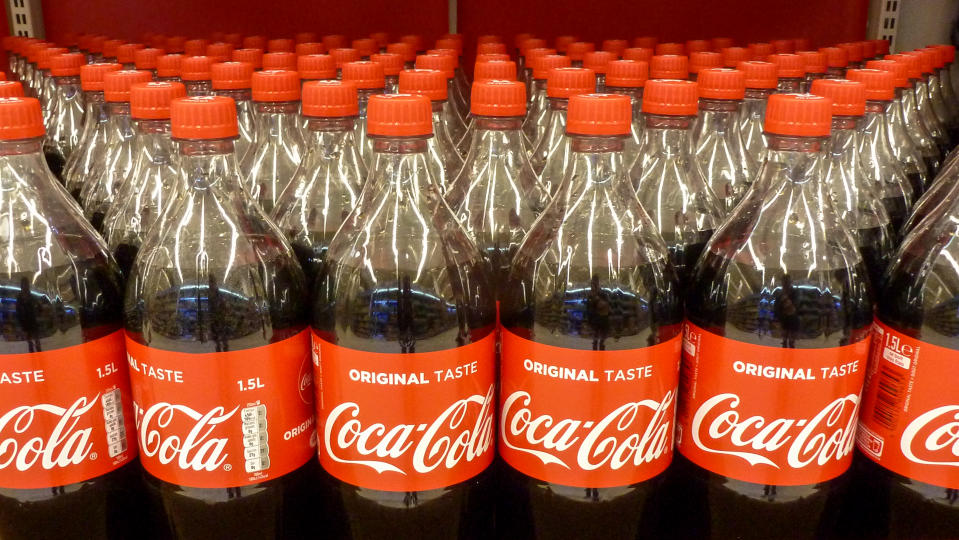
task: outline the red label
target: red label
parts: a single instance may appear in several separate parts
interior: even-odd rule
[[[0,487],[21,489],[54,487],[80,482],[106,474],[125,464],[135,456],[136,448],[130,389],[124,357],[122,332],[118,330],[106,336],[80,345],[43,352],[0,355]]]
[[[312,458],[316,443],[313,411],[314,395],[310,357],[309,332],[305,330],[295,336],[266,346],[236,351],[197,354],[168,351],[144,346],[127,336],[127,357],[133,388],[141,462],[150,474],[172,484],[203,488],[219,488],[249,485],[277,478],[298,468]]]
[[[499,452],[506,462],[527,476],[562,485],[598,488],[631,485],[660,474],[671,462],[680,352],[680,335],[652,347],[614,351],[595,351],[560,348],[527,340],[504,328],[502,332],[501,405]]]
[[[857,442],[861,452],[885,468],[911,479],[948,488],[959,488],[959,387],[955,384],[959,373],[959,351],[922,342],[906,335],[876,320],[874,327],[873,345],[863,398]]]
[[[869,347],[869,338],[843,347],[816,349],[794,349],[756,345],[725,338],[686,322],[685,330],[677,444],[680,452],[694,463],[714,473],[744,481],[768,485],[808,485],[835,478],[847,470],[851,463],[857,412]]]
[[[442,488],[468,480],[486,469],[493,460],[494,424],[495,337],[492,333],[469,345],[443,351],[401,354],[358,351],[333,344],[314,334],[314,363],[319,395],[319,420],[322,437],[321,464],[332,475],[346,483],[372,489],[391,491],[418,491]]]

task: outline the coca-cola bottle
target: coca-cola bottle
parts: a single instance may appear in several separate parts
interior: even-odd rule
[[[687,287],[693,267],[715,229],[719,227],[724,215],[723,207],[707,183],[692,154],[691,131],[697,113],[698,91],[696,82],[664,79],[648,81],[644,92],[643,107],[645,123],[640,154],[629,174],[639,200],[664,239],[673,268],[682,287]]]
[[[5,387],[0,400],[0,431],[4,458],[0,478],[0,536],[7,538],[80,538],[115,539],[139,537],[144,528],[134,417],[121,329],[123,292],[120,272],[103,243],[84,219],[75,203],[47,170],[42,152],[44,131],[40,103],[33,98],[4,98],[0,100],[0,187],[3,205],[2,232],[6,263],[0,277],[5,328],[0,354],[4,366],[1,378]]]
[[[331,80],[309,82],[303,86],[302,106],[308,134],[305,153],[293,179],[281,195],[273,214],[274,220],[290,243],[306,275],[308,285],[316,284],[317,276],[324,274],[327,251],[334,235],[356,205],[366,180],[367,168],[360,156],[354,136],[354,125],[359,114],[356,87],[348,82]]]
[[[644,121],[642,113],[642,102],[643,90],[648,78],[648,63],[644,61],[622,60],[611,61],[607,69],[606,80],[606,93],[626,95],[631,99],[633,116],[630,125],[630,134],[625,141],[624,158],[627,168],[631,167],[639,155]]]
[[[761,188],[751,190],[712,239],[697,267],[687,299],[677,434],[679,453],[674,463],[673,536],[725,538],[818,538],[830,536],[852,456],[858,402],[864,376],[873,306],[866,268],[852,236],[842,225],[829,197],[821,196],[821,147],[830,132],[830,100],[819,96],[779,94],[770,97],[765,123],[770,149],[757,181]]]
[[[523,126],[524,137],[528,151],[532,153],[545,133],[549,122],[550,112],[550,101],[547,92],[547,79],[552,69],[563,67],[570,67],[571,62],[566,56],[551,54],[545,54],[531,57],[532,75],[531,94],[526,119]]]
[[[945,103],[951,110],[955,114],[959,114],[959,96],[957,96],[952,80],[952,68],[955,58],[955,45],[936,45],[935,47],[939,48],[943,55],[944,64],[939,70],[939,80]]]
[[[521,49],[517,57],[518,76],[518,80],[526,85],[527,99],[529,99],[533,82],[532,72],[533,70],[533,64],[532,59],[536,56],[540,56],[548,54],[555,54],[555,50],[549,49],[546,40],[539,38],[529,38],[523,42]]]
[[[57,89],[50,71],[53,57],[68,53],[68,49],[60,47],[48,47],[41,50],[38,55],[37,66],[37,97],[41,104],[45,126],[49,118],[52,100]],[[937,95],[941,96],[937,91]],[[938,89],[938,82],[936,86]]]
[[[482,257],[443,200],[427,163],[427,140],[432,131],[431,106],[427,97],[396,94],[371,96],[367,119],[375,157],[366,189],[358,205],[331,242],[327,256],[327,271],[317,282],[313,306],[314,360],[319,389],[317,414],[321,432],[320,461],[325,471],[320,487],[331,501],[329,530],[348,529],[334,534],[358,538],[415,537],[424,533],[441,538],[493,538],[493,504],[496,496],[491,467],[495,451],[495,306],[492,285]]]
[[[497,80],[476,80],[472,85],[471,110],[474,120],[474,130],[464,166],[446,194],[446,200],[482,254],[490,269],[499,302],[514,255],[524,237],[549,200],[549,196],[530,165],[524,145],[521,128],[526,107],[525,89],[520,82]]]
[[[920,222],[903,242],[880,287],[878,307],[857,435],[856,486],[857,499],[861,498],[860,507],[852,510],[868,512],[865,525],[874,528],[865,533],[877,538],[952,538],[959,523],[955,501],[959,480],[956,476],[956,455],[953,444],[957,395],[951,374],[957,351],[955,282],[958,278],[954,264],[955,248],[953,241],[959,221],[959,208],[954,197],[938,214]]]
[[[692,147],[692,157],[706,183],[717,197],[725,215],[731,212],[753,182],[757,173],[758,166],[747,152],[743,142],[739,120],[745,91],[745,75],[740,70],[713,68],[701,71],[697,83],[699,98],[699,113],[693,125],[690,140]]]
[[[936,47],[927,47],[918,51],[927,58],[933,69],[926,80],[931,107],[940,123],[945,130],[950,142],[950,151],[955,143],[959,134],[959,120],[957,120],[956,112],[947,106],[943,96],[940,78],[941,71],[945,64],[944,54]],[[40,56],[40,64],[41,70],[45,56],[50,52],[44,51]]]
[[[215,59],[205,56],[186,56],[181,60],[179,68],[179,75],[180,79],[186,87],[188,96],[199,96],[212,95],[212,78],[211,69]]]
[[[861,82],[865,86],[866,106],[860,131],[859,150],[861,163],[867,178],[873,183],[887,210],[894,232],[899,233],[910,209],[923,190],[922,179],[918,173],[907,175],[902,165],[896,158],[889,143],[886,112],[895,96],[895,79],[891,72],[867,69],[851,69],[846,72],[849,80]]]
[[[776,66],[777,77],[778,79],[777,88],[777,92],[784,93],[800,93],[803,89],[803,84],[805,76],[805,65],[803,59],[799,55],[793,54],[773,54],[768,57],[768,61]]]
[[[109,207],[103,220],[103,236],[111,252],[116,259],[124,276],[128,276],[139,249],[148,234],[175,197],[184,187],[179,177],[176,149],[171,138],[170,113],[170,104],[173,99],[186,96],[183,83],[149,82],[133,84],[130,89],[130,114],[136,125],[136,134],[133,145],[133,165],[128,176],[124,178],[118,188],[114,201]]]
[[[254,69],[251,63],[239,62],[221,62],[211,65],[211,82],[213,94],[232,98],[236,104],[238,119],[239,136],[234,144],[235,154],[242,161],[248,149],[253,146],[255,135],[254,108],[252,100],[252,76]]]
[[[155,79],[157,76],[157,71],[159,58],[165,54],[162,48],[138,48],[134,53],[134,69],[152,72]]]
[[[50,170],[63,183],[65,165],[74,151],[79,146],[83,128],[84,103],[79,71],[86,61],[82,53],[71,53],[58,56],[51,60],[51,73],[56,89],[51,99],[50,114],[45,120],[46,135],[43,147],[45,157]]]
[[[736,68],[745,74],[745,80],[746,90],[739,120],[742,136],[747,152],[756,163],[763,163],[765,157],[766,145],[763,129],[767,101],[770,95],[776,91],[777,83],[777,68],[773,63],[754,61],[746,61],[739,64]]]
[[[862,256],[873,287],[877,286],[884,270],[888,266],[896,246],[896,232],[893,228],[887,208],[898,208],[905,205],[905,196],[896,184],[884,184],[877,186],[866,173],[860,161],[859,144],[859,130],[866,108],[866,89],[863,83],[839,79],[824,79],[813,83],[811,93],[832,99],[832,125],[830,138],[824,145],[823,179],[820,185],[822,196],[829,197],[841,221],[853,235]],[[886,197],[893,197],[893,201],[886,201]]]
[[[372,141],[367,135],[366,108],[369,98],[374,95],[383,94],[385,90],[385,75],[381,65],[371,62],[348,62],[341,67],[341,79],[350,82],[358,88],[358,96],[359,116],[354,129],[354,138],[362,159],[371,167],[372,153]]]
[[[951,149],[950,140],[945,128],[933,108],[931,100],[929,82],[934,70],[932,58],[928,55],[917,51],[909,51],[903,55],[918,58],[921,75],[914,81],[915,103],[920,120],[926,129],[935,140],[940,150],[941,154],[946,155]]]
[[[916,94],[914,87],[921,78],[921,70],[919,66],[919,58],[915,56],[899,55],[887,55],[885,58],[904,66],[907,79],[906,86],[901,91],[897,91],[896,96],[902,111],[902,124],[908,136],[919,149],[931,177],[935,176],[941,167],[944,155],[935,139],[927,129],[920,116],[916,104]]]
[[[167,535],[179,538],[209,538],[212,532],[224,538],[302,538],[313,529],[316,436],[313,412],[314,391],[311,373],[307,291],[304,277],[287,242],[241,185],[232,146],[238,132],[234,101],[219,95],[176,99],[171,104],[172,135],[177,141],[184,191],[166,214],[161,232],[145,239],[131,271],[125,301],[126,346],[136,411],[141,462],[145,468],[152,512],[163,515]]]
[[[957,188],[959,176],[959,159],[951,159],[943,166],[927,191],[918,199],[902,229],[903,238],[925,219],[932,214],[939,215],[949,209],[952,202],[959,197],[959,188]]]
[[[385,53],[371,55],[371,61],[381,65],[384,71],[385,81],[384,92],[388,94],[394,94],[399,92],[398,88],[399,84],[399,74],[404,68],[404,63],[402,58],[399,54]]]
[[[83,100],[85,108],[83,128],[78,146],[64,165],[63,174],[64,185],[70,194],[79,202],[83,188],[88,182],[89,177],[95,166],[100,153],[107,143],[107,122],[109,118],[108,108],[104,96],[104,76],[108,73],[120,70],[119,64],[98,63],[82,65],[80,69],[81,88],[83,92]]]
[[[460,98],[455,84],[455,57],[448,54],[429,54],[417,56],[415,68],[435,70],[442,72],[446,76],[448,89],[447,93],[450,105],[444,115],[444,120],[451,137],[455,141],[460,140],[466,134],[466,125],[464,120],[470,109],[464,100]]]
[[[160,82],[182,82],[180,77],[182,62],[184,58],[182,54],[166,54],[157,59],[156,80]]]
[[[570,165],[555,197],[519,247],[501,297],[502,343],[500,398],[499,451],[503,461],[498,521],[502,538],[588,538],[601,533],[611,538],[641,538],[661,513],[658,496],[672,453],[682,311],[678,287],[663,240],[637,200],[626,171],[623,152],[632,112],[627,96],[587,94],[571,96],[567,128],[572,141]]]
[[[862,43],[860,42],[849,42],[845,43],[840,43],[836,45],[839,48],[843,49],[846,53],[848,64],[846,69],[858,69],[863,67],[863,57],[864,53]]]
[[[249,147],[239,164],[243,184],[252,197],[259,203],[265,213],[272,211],[280,195],[290,182],[301,160],[305,146],[299,126],[300,82],[297,72],[282,70],[255,71],[251,77],[255,133],[253,145]]]
[[[149,72],[130,70],[122,70],[106,74],[104,80],[104,95],[107,103],[108,115],[106,141],[101,152],[96,157],[97,162],[93,167],[88,180],[84,185],[80,200],[84,214],[98,232],[102,232],[103,218],[115,198],[117,190],[132,169],[134,162],[134,138],[136,134],[130,112],[130,88],[132,84],[152,81]]]
[[[607,68],[610,62],[616,60],[615,54],[607,51],[593,51],[585,53],[583,61],[583,67],[593,70],[596,76],[596,84],[595,91],[599,93],[605,92],[606,84],[606,78]]]
[[[427,160],[433,179],[441,194],[445,195],[463,166],[463,159],[460,155],[448,129],[448,125],[445,120],[449,117],[448,89],[446,78],[440,71],[421,69],[413,69],[400,72],[400,93],[427,96],[431,101],[432,106],[433,136],[427,140]]]
[[[255,70],[262,70],[262,64],[263,50],[256,48],[240,48],[233,51],[231,59],[235,62],[245,62],[251,64]]]
[[[825,53],[818,51],[798,51],[797,54],[802,58],[805,71],[805,78],[803,82],[803,91],[807,92],[811,86],[813,81],[819,79],[826,78],[828,67]]]
[[[849,60],[846,51],[839,47],[823,47],[818,50],[825,55],[827,68],[825,78],[834,79],[844,79],[846,68],[849,64]]]
[[[586,68],[571,68],[554,68],[550,70],[548,77],[549,116],[546,125],[546,129],[532,153],[530,159],[533,169],[543,180],[543,185],[551,196],[555,194],[564,175],[570,154],[568,138],[566,134],[566,124],[568,101],[572,95],[593,93],[595,85],[595,76],[592,71]]]
[[[516,63],[508,59],[507,55],[493,54],[478,55],[473,74],[474,82],[494,80],[509,81],[516,81]],[[468,152],[473,138],[474,122],[471,111],[467,118],[467,128],[465,134],[456,144],[458,153],[465,158]]]

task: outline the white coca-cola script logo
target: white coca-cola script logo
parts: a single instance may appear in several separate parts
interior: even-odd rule
[[[407,476],[410,472],[427,473],[441,466],[452,470],[462,461],[470,462],[489,451],[493,442],[494,390],[492,384],[485,396],[477,394],[453,402],[430,423],[387,426],[382,423],[372,423],[365,426],[360,418],[360,405],[353,402],[345,402],[331,409],[324,426],[324,442],[329,458],[341,463],[367,466],[380,473],[390,470]],[[412,472],[395,465],[412,449]],[[354,460],[343,457],[346,452],[379,459]],[[475,416],[475,422],[471,425],[464,421]],[[469,414],[471,410],[479,409],[475,415]]]
[[[90,411],[98,401],[99,394],[92,399],[81,397],[66,408],[48,404],[41,404],[17,407],[0,416],[0,469],[5,469],[12,465],[19,471],[27,471],[38,462],[43,469],[50,470],[57,467],[61,468],[79,464],[87,458],[92,446],[90,439],[92,428],[76,429],[82,417]],[[58,418],[51,432],[24,440],[22,434],[28,432],[36,419],[44,413]],[[48,420],[37,420],[47,426]]]
[[[211,436],[214,430],[233,416],[240,407],[236,407],[228,412],[224,407],[215,407],[205,413],[199,412],[187,406],[161,402],[157,402],[144,411],[135,404],[137,415],[137,424],[141,451],[147,457],[155,457],[164,465],[173,463],[180,469],[198,471],[213,471],[222,466],[228,456],[225,452],[229,437],[217,438]],[[187,422],[190,427],[184,436],[170,432],[175,419],[178,423]],[[235,428],[236,435],[240,435],[240,430]]]
[[[900,448],[905,457],[911,461],[921,464],[950,466],[959,467],[959,405],[945,405],[931,410],[915,418],[906,428],[903,432],[900,444]],[[916,453],[928,454],[937,452],[944,455],[942,460],[929,460],[918,457]]]
[[[675,393],[669,390],[660,402],[650,399],[626,403],[614,409],[597,422],[574,419],[557,419],[547,414],[537,415],[530,409],[532,398],[528,392],[517,391],[506,398],[503,405],[500,432],[504,444],[511,449],[535,456],[545,464],[555,464],[571,470],[571,464],[556,456],[576,446],[576,465],[579,469],[589,471],[605,467],[618,470],[627,465],[638,466],[644,463],[650,463],[669,452],[672,446],[672,428],[673,414],[669,412],[673,405]],[[651,411],[651,415],[645,423],[643,411]]]
[[[742,400],[737,394],[723,393],[706,400],[695,413],[691,427],[691,437],[696,446],[707,452],[738,457],[753,465],[764,464],[780,469],[785,467],[799,469],[814,463],[821,466],[832,460],[840,460],[851,453],[853,448],[859,397],[854,393],[831,401],[811,418],[778,418],[770,420],[758,415],[743,418],[737,410]],[[766,456],[777,451],[788,444],[786,463],[781,465]],[[718,449],[713,442],[729,447],[748,449],[743,451]]]

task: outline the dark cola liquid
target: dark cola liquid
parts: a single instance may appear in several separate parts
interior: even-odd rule
[[[564,348],[600,351],[644,348],[668,340],[681,331],[682,311],[679,291],[657,287],[651,267],[619,268],[620,282],[601,281],[585,272],[580,275],[571,274],[565,290],[540,299],[520,291],[550,288],[548,278],[532,284],[512,279],[501,301],[501,317],[503,326],[534,341]],[[500,464],[502,484],[497,515],[500,538],[654,538],[660,516],[666,515],[660,495],[665,474],[641,483],[613,488],[583,488],[548,483],[522,474],[504,462]],[[532,269],[527,268],[516,275],[535,275]],[[607,275],[604,269],[593,276]]]
[[[96,255],[86,258],[78,256],[71,265],[44,269],[38,274],[33,270],[0,276],[0,354],[19,354],[53,350],[76,345],[103,337],[120,329],[122,317],[122,284],[118,270],[107,258]],[[18,489],[0,488],[0,539],[123,539],[141,536],[149,538],[150,532],[144,510],[143,489],[139,463],[134,459],[131,463],[100,477],[69,485],[37,489]],[[69,252],[77,254],[90,253],[89,239],[63,235],[58,240]]]
[[[103,223],[105,216],[105,212],[93,212],[90,221],[91,224],[98,233],[103,233]]]
[[[704,250],[707,242],[712,235],[713,231],[700,231],[695,233],[693,237],[688,244],[677,244],[666,237],[666,242],[667,248],[671,262],[680,284],[681,290],[686,291],[690,286],[696,263]]]
[[[708,252],[687,298],[686,315],[692,323],[707,329],[721,328],[727,338],[752,344],[796,349],[838,347],[861,341],[869,334],[873,312],[863,262],[850,269],[785,271],[768,267],[766,274],[746,264],[737,265],[712,252]],[[763,485],[732,479],[709,472],[677,454],[671,472],[670,507],[674,513],[668,520],[672,527],[666,536],[686,538],[727,538],[750,539],[829,537],[834,529],[838,513],[838,504],[847,493],[848,474],[820,484],[793,486]],[[730,300],[715,291],[719,283],[731,295]]]
[[[883,198],[882,202],[889,216],[891,225],[894,232],[898,234],[902,229],[902,227],[908,217],[908,208],[906,204],[906,200],[901,196],[897,197]]]
[[[884,234],[883,229],[879,227],[874,228],[860,229],[854,231],[858,247],[863,258],[864,265],[869,277],[871,286],[873,291],[877,291],[883,274],[890,261],[890,253],[884,253],[881,248]]]
[[[44,151],[44,157],[50,171],[54,174],[58,181],[63,182],[62,174],[65,163],[65,159],[60,154],[56,152]]]
[[[129,277],[132,266],[138,253],[139,247],[129,244],[119,244],[115,249],[113,255],[117,262],[124,277]]]
[[[306,276],[306,281],[308,288],[312,291],[317,279],[317,276],[325,272],[325,259],[328,245],[319,246],[309,245],[301,240],[290,236],[286,237],[291,239],[291,246],[298,261]]]
[[[485,291],[488,278],[482,266],[460,268],[467,278],[458,284],[450,283],[450,269],[436,268],[407,273],[402,272],[389,282],[370,282],[363,270],[339,268],[336,262],[329,262],[327,271],[317,285],[317,301],[314,306],[314,327],[320,335],[335,333],[337,345],[355,350],[388,353],[406,353],[440,351],[462,346],[484,337],[494,330],[496,312],[476,309],[472,303],[452,304],[448,300],[458,294],[468,295],[475,286]],[[345,483],[322,470],[321,490],[326,510],[322,529],[331,537],[349,537],[357,539],[404,539],[437,538],[486,539],[494,537],[493,509],[497,495],[492,466],[478,476],[446,488],[415,492],[394,492],[363,488]],[[346,275],[355,280],[356,293],[349,302],[329,301],[324,291],[334,291],[336,275]],[[456,291],[462,285],[470,290]]]
[[[295,336],[306,327],[308,305],[296,263],[290,259],[278,259],[247,267],[233,267],[232,276],[259,275],[266,266],[270,286],[277,292],[271,299],[251,300],[249,290],[236,290],[228,283],[219,282],[212,272],[203,282],[194,282],[155,293],[149,313],[142,313],[142,302],[127,310],[125,323],[130,337],[143,343],[142,334],[149,327],[151,348],[190,353],[208,353],[240,350],[263,346]],[[308,538],[316,531],[317,504],[315,490],[318,462],[313,458],[300,468],[284,476],[261,483],[238,487],[218,488],[194,488],[170,484],[144,473],[152,508],[162,509],[165,514],[165,534],[174,538],[193,539],[243,539]],[[268,309],[271,326],[263,327],[263,311]]]
[[[923,159],[928,170],[928,181],[930,186],[924,186],[927,190],[931,186],[931,182],[932,183],[941,166],[941,161],[938,156],[925,156],[924,154]]]
[[[921,174],[917,172],[915,173],[910,173],[906,174],[909,186],[912,188],[913,197],[913,201],[917,200],[925,191],[926,187],[923,183]]]

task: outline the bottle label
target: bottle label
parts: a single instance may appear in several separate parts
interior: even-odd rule
[[[150,474],[171,484],[201,488],[226,488],[261,483],[294,471],[311,459],[315,450],[314,392],[310,359],[310,333],[305,330],[292,337],[266,346],[234,351],[196,354],[156,349],[141,344],[127,336],[127,358],[133,389],[141,462]]]
[[[543,481],[570,486],[599,488],[629,485],[646,480],[663,472],[671,462],[681,340],[679,335],[656,345],[639,349],[602,351],[568,349],[532,342],[504,328],[502,332],[501,409],[499,451],[507,463],[523,474]]]
[[[750,344],[722,337],[688,322],[685,326],[677,440],[679,451],[694,463],[713,473],[748,482],[767,485],[806,485],[831,480],[846,471],[851,463],[857,414],[870,342],[869,337],[847,346],[817,349],[782,348]]]
[[[79,345],[49,351],[0,355],[0,487],[20,489],[45,488],[71,484],[104,475],[129,462],[136,454],[130,387],[123,355],[123,333],[119,330],[108,335]]]
[[[401,354],[358,351],[333,344],[314,333],[314,368],[319,387],[319,419],[322,438],[320,461],[326,471],[346,483],[366,488],[389,491],[418,491],[442,488],[465,481],[483,472],[491,463],[494,455],[495,397],[495,334],[491,333],[472,344],[443,351]]]
[[[865,455],[886,469],[911,479],[948,488],[959,488],[959,390],[954,373],[959,362],[959,351],[925,343],[904,334],[876,320],[873,329],[873,346],[863,394],[863,407],[857,434],[857,445]]]

